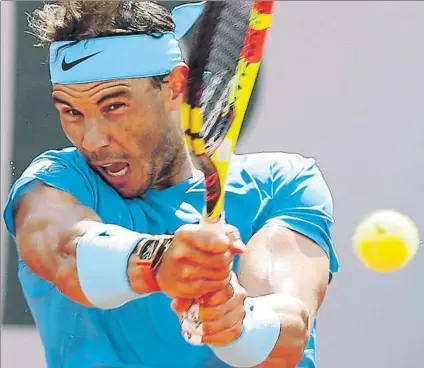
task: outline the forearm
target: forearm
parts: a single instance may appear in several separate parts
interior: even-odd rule
[[[324,251],[310,240],[303,236],[281,227],[268,227],[261,230],[248,245],[247,252],[241,258],[238,276],[240,284],[245,287],[249,295],[253,297],[271,295],[278,295],[282,298],[297,300],[304,304],[311,315],[316,314],[324,298],[327,289],[329,273],[329,264],[328,259]]]
[[[286,338],[293,331],[307,329],[309,338],[313,324],[315,318],[324,299],[327,285],[324,282],[325,272],[321,275],[317,274],[316,268],[306,269],[302,267],[296,267],[296,260],[291,260],[289,255],[284,261],[278,263],[278,265],[267,280],[259,280],[255,283],[250,283],[247,289],[248,295],[254,298],[257,302],[265,304],[278,314],[283,324]],[[289,328],[295,326],[296,329]]]
[[[241,259],[239,271],[239,283],[246,288],[248,295],[254,298],[257,303],[266,306],[270,311],[278,315],[281,325],[281,332],[273,349],[266,360],[259,367],[273,367],[277,358],[279,366],[292,368],[298,364],[302,357],[304,349],[309,339],[314,319],[324,298],[327,289],[329,264],[325,252],[317,245],[310,240],[301,235],[280,227],[269,227],[261,230],[248,246],[248,251]]]
[[[65,203],[54,203],[54,193],[53,188],[39,187],[36,192],[27,194],[20,202],[15,214],[16,238],[20,255],[31,270],[42,278],[52,283],[68,297],[84,305],[90,305],[79,287],[78,279],[74,277],[76,273],[75,266],[75,250],[78,239],[88,230],[99,225],[101,221],[94,211],[77,203],[72,199]],[[52,193],[51,204],[44,202],[44,206],[39,204],[48,198],[42,198]]]
[[[21,255],[24,260],[34,273],[53,284],[64,294],[71,299],[85,306],[94,306],[84,289],[81,278],[82,267],[80,258],[85,256],[83,252],[78,252],[80,245],[86,234],[94,232],[101,232],[110,226],[102,223],[94,212],[81,206],[63,208],[56,206],[46,208],[44,213],[24,219],[18,218],[19,224],[17,235],[17,240]],[[142,296],[146,293],[153,292],[151,279],[148,283],[142,276],[136,263],[134,253],[131,257],[124,260],[123,271],[127,273],[129,283],[134,292]],[[98,259],[90,259],[86,266],[87,270],[85,280],[89,277],[100,283],[108,282],[101,280],[102,276],[96,273],[95,269],[102,260],[102,256],[115,247],[125,246],[127,233],[134,234],[128,230],[112,225],[116,228],[121,229],[122,233],[113,239],[112,247],[97,248]],[[104,241],[107,237],[98,237],[97,240]],[[97,242],[94,237],[90,242]],[[67,216],[63,217],[64,209]],[[91,275],[96,274],[96,278]]]

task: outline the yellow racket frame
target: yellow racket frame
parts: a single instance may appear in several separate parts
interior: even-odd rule
[[[211,159],[217,170],[220,180],[221,192],[218,200],[208,218],[213,223],[215,219],[219,219],[224,209],[225,188],[229,166],[232,154],[235,150],[240,131],[261,64],[261,61],[255,63],[247,62],[243,57],[238,63],[234,85],[228,100],[229,104],[234,103],[234,119],[231,124],[229,129],[219,146],[212,155]],[[194,154],[199,155],[205,153],[205,141],[201,137],[193,139],[190,134],[200,133],[203,126],[203,115],[200,107],[192,108],[189,104],[183,103],[181,110],[181,115],[184,131],[189,132],[185,137],[187,146]],[[249,27],[255,30],[259,31],[268,29],[272,22],[273,14],[258,13],[254,8],[250,14]]]

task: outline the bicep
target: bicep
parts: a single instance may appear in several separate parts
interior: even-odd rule
[[[58,286],[59,278],[63,276],[71,276],[75,269],[75,259],[76,239],[84,233],[93,221],[100,222],[99,218],[95,212],[89,208],[84,206],[73,196],[66,192],[37,182],[18,201],[14,210],[14,222],[16,230],[16,240],[20,255],[26,264],[41,277]],[[74,291],[70,290],[64,293],[70,296]]]
[[[293,252],[292,248],[297,249],[297,257],[300,261],[304,260],[303,254],[305,248],[309,248],[321,254],[323,250],[328,259],[328,263],[326,279],[327,283],[333,273],[338,272],[339,264],[338,259],[331,235],[331,228],[334,222],[333,211],[333,198],[323,175],[314,160],[297,157],[290,159],[291,164],[276,162],[272,171],[272,185],[270,191],[270,199],[266,204],[264,213],[259,224],[257,234],[265,230],[269,226],[276,229],[280,229],[285,234],[281,235],[284,252]],[[292,236],[286,234],[293,234],[294,239],[288,245],[286,240]]]

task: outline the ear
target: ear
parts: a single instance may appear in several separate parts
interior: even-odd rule
[[[168,85],[170,93],[171,94],[168,102],[170,110],[180,109],[183,100],[187,82],[188,72],[188,65],[182,64],[173,69],[171,73],[169,74],[168,79]]]

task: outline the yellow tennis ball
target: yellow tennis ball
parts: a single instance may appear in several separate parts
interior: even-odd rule
[[[414,222],[407,216],[401,213],[391,210],[382,210],[375,212],[363,219],[357,227],[353,239],[353,243],[356,254],[363,264],[374,271],[383,272],[393,272],[402,268],[412,260],[418,251],[420,244],[420,237],[418,229]]]

